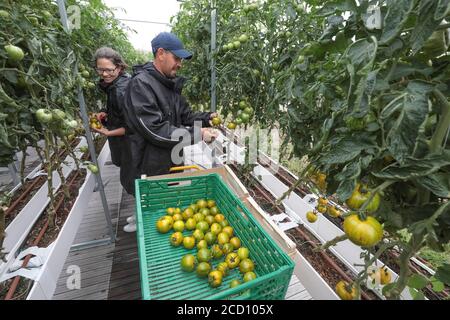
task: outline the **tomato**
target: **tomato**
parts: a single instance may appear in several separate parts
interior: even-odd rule
[[[253,280],[257,278],[256,274],[252,271],[245,273],[243,277],[244,282],[248,282]]]
[[[242,44],[238,41],[234,41],[233,44],[234,49],[239,49],[241,45]]]
[[[196,259],[194,255],[190,254],[184,255],[180,262],[182,270],[186,271],[187,272],[192,272],[195,268],[196,263]]]
[[[357,185],[349,199],[346,200],[346,204],[353,210],[357,210],[371,197],[371,192],[367,190],[365,186],[361,186],[361,184],[357,184]],[[374,195],[374,196],[368,205],[367,205],[365,210],[370,213],[377,211],[380,203],[380,197],[378,193]]]
[[[187,219],[185,224],[183,225],[185,226],[187,230],[194,230],[196,225],[197,225],[197,223],[194,218],[190,218],[188,219]]]
[[[204,221],[205,217],[204,215],[198,212],[193,215],[194,220],[198,223],[199,222]]]
[[[325,198],[319,197],[318,202],[319,205],[323,205],[324,206],[328,204],[328,200]]]
[[[7,45],[4,47],[7,53],[9,59],[14,62],[19,62],[24,59],[24,54],[23,50],[19,47],[12,45]]]
[[[85,70],[81,72],[81,76],[84,78],[89,78],[90,74],[87,70]]]
[[[169,221],[172,227],[173,225],[173,224],[175,221],[172,216],[167,215],[162,217],[158,220],[160,220],[165,219]]]
[[[327,212],[330,216],[334,217],[338,217],[341,216],[341,212],[338,210],[337,210],[335,206],[329,206]]]
[[[217,259],[223,256],[223,252],[224,253],[221,248],[218,244],[214,244],[211,248],[212,256],[216,259]]]
[[[313,211],[309,211],[308,213],[307,211],[306,217],[308,221],[308,222],[313,223],[318,220],[317,213],[316,215]]]
[[[233,288],[238,286],[242,283],[237,279],[233,279],[230,283],[230,288]]]
[[[44,124],[47,124],[51,122],[53,118],[52,114],[49,110],[45,109],[38,109],[35,114],[38,121]]]
[[[196,204],[197,206],[197,210],[201,209],[202,208],[206,208],[207,206],[207,201],[203,199],[199,199],[201,200],[198,200]]]
[[[75,120],[67,120],[66,118],[65,123],[68,127],[72,129],[76,129],[78,126],[78,122]]]
[[[240,247],[237,252],[238,255],[241,261],[242,260],[247,259],[249,256],[249,249],[245,247]]]
[[[204,235],[203,231],[202,231],[198,229],[196,229],[193,233],[192,236],[196,239],[194,240],[199,241],[203,239],[204,239]]]
[[[214,216],[220,213],[219,209],[215,206],[214,206],[210,208],[210,214]]]
[[[167,208],[166,211],[167,214],[171,216],[175,213],[175,209],[173,208]]]
[[[65,120],[66,116],[65,112],[59,109],[53,109],[52,111],[52,115],[53,119],[51,120],[59,121]],[[79,124],[77,123],[74,125],[76,126]]]
[[[85,153],[89,151],[89,150],[88,146],[82,146],[79,148],[80,152]]]
[[[203,208],[199,210],[199,213],[205,216],[206,216],[210,214],[210,210],[207,208]]]
[[[216,241],[217,237],[216,235],[211,232],[207,232],[205,235],[204,239],[205,239],[209,246],[210,245],[211,245]]]
[[[217,239],[218,243],[223,246],[224,244],[229,243],[230,239],[228,234],[222,231],[222,232],[218,234]]]
[[[226,233],[230,236],[228,237],[232,237],[234,233],[234,231],[233,227],[229,226],[225,226],[222,230],[222,232]]]
[[[222,262],[218,264],[217,269],[219,271],[221,271],[224,277],[228,274],[228,269],[229,271],[228,264],[226,262]]]
[[[167,233],[172,227],[172,225],[168,219],[159,219],[156,223],[156,227],[158,231],[158,232],[163,233]]]
[[[252,107],[248,106],[244,109],[244,113],[249,114],[247,115],[251,115],[253,112],[254,111]]]
[[[209,224],[207,225],[213,225],[211,224],[215,223],[215,221],[214,216],[210,215],[209,215],[205,217],[205,221]]]
[[[352,214],[345,218],[343,225],[343,228],[350,241],[360,246],[365,247],[371,247],[375,245],[382,239],[383,235],[383,227],[374,217],[368,216],[366,220],[360,220],[358,214]]]
[[[172,216],[174,221],[182,221],[183,219],[183,218],[182,214],[178,213],[176,213]]]
[[[169,240],[171,244],[171,245],[176,247],[180,246],[183,241],[184,238],[182,233],[180,232],[176,232],[171,235]]]
[[[242,111],[243,110],[247,107],[247,102],[243,100],[239,102],[239,107]]]
[[[210,230],[213,234],[217,235],[222,231],[222,227],[216,222],[211,224]]]
[[[249,122],[251,116],[247,113],[243,112],[240,116],[240,117],[242,120],[242,121],[244,124]]]
[[[89,164],[87,167],[87,169],[91,171],[93,174],[97,174],[99,171],[98,167],[97,166],[93,164]]]
[[[207,244],[206,240],[203,239],[199,241],[197,245],[197,249],[199,249],[199,250],[204,248],[208,248],[208,244]]]
[[[357,118],[350,116],[344,119],[347,127],[348,128],[356,131],[364,129],[365,125],[364,119],[362,118]]]
[[[194,210],[193,212],[192,208],[187,208],[183,211],[182,216],[184,220],[188,220],[188,219],[193,217],[194,215]]]
[[[211,260],[212,255],[210,250],[207,248],[201,248],[203,249],[199,249],[197,253],[197,260],[200,262],[207,262],[210,260]]]
[[[232,252],[233,252],[234,248],[232,244],[231,243],[227,243],[222,246],[222,250],[224,254],[228,254]]]
[[[381,267],[372,274],[371,277],[377,281],[382,285],[385,285],[390,283],[391,281],[391,275],[387,268],[385,267]]]
[[[0,18],[4,19],[5,20],[11,19],[10,18],[10,14],[9,12],[4,10],[0,10]]]
[[[241,245],[241,242],[239,238],[238,237],[235,237],[231,238],[229,242],[230,242],[230,245],[231,243],[234,249],[235,250],[239,249]]]
[[[211,199],[208,199],[207,202],[207,207],[210,208],[216,207],[216,201]]]
[[[211,266],[209,263],[205,262],[202,262],[198,264],[196,271],[197,275],[201,277],[207,277],[209,273],[211,270]]]
[[[231,252],[233,253],[230,253],[226,256],[225,261],[230,269],[236,268],[239,264],[240,263],[240,259],[237,253]]]
[[[229,122],[227,126],[228,129],[233,130],[236,128],[236,124],[232,122]]]
[[[204,233],[208,231],[209,230],[209,226],[208,222],[204,221],[201,221],[196,224],[196,229],[200,230]]]
[[[195,238],[191,236],[186,236],[188,237],[184,237],[183,242],[183,246],[187,249],[193,249],[195,245],[196,240]]]
[[[241,43],[244,43],[248,41],[248,36],[246,34],[242,34],[238,39]]]
[[[219,214],[215,215],[215,220],[218,224],[219,223],[225,220],[225,216],[222,214]]]
[[[185,223],[183,221],[179,220],[177,221],[175,221],[173,225],[173,230],[179,232],[183,232],[185,228]]]
[[[238,116],[235,120],[236,125],[239,126],[243,124],[243,122],[241,118],[239,117]]]
[[[221,124],[222,122],[222,120],[218,117],[214,117],[211,121],[213,126],[217,126]]]
[[[198,209],[197,205],[194,203],[192,204],[191,205],[190,203],[189,208],[192,209],[193,212],[196,213]]]
[[[213,271],[209,273],[208,278],[208,282],[210,286],[214,288],[218,287],[222,284],[222,280],[223,276],[222,272],[217,270],[213,270]]]
[[[352,300],[356,299],[356,288],[353,286],[352,285],[350,289],[350,285],[345,281],[339,281],[337,284],[335,289],[338,296],[343,300]]]
[[[246,273],[252,271],[254,271],[254,265],[253,261],[247,258],[240,262],[239,267],[240,272],[245,274]]]
[[[327,212],[327,206],[325,205],[321,205],[319,204],[316,208],[318,212],[323,213]]]
[[[224,228],[228,226],[229,224],[227,220],[226,219],[220,222],[219,223],[222,228]]]

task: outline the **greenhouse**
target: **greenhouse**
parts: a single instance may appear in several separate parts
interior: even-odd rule
[[[225,0],[126,1],[122,0],[0,0],[0,299],[10,300],[450,300],[450,0]]]

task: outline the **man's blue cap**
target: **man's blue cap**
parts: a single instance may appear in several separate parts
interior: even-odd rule
[[[162,32],[157,35],[151,42],[152,48],[153,53],[156,54],[157,49],[162,48],[170,51],[175,55],[180,58],[184,59],[188,59],[192,58],[192,53],[184,49],[183,45],[181,41],[178,37],[171,33],[166,32]]]

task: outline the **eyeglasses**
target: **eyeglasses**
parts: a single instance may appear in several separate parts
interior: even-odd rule
[[[116,71],[117,67],[113,69],[104,68],[106,69],[100,68],[95,68],[96,72],[100,75],[101,75],[106,72],[108,74],[112,74]]]

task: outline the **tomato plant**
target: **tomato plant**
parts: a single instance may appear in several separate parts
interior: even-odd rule
[[[187,47],[194,49],[194,58],[185,64],[185,75],[198,81],[188,83],[185,93],[192,104],[204,107],[209,105],[210,75],[207,66],[211,66],[211,56],[216,58],[218,106],[229,130],[245,124],[241,115],[247,104],[254,110],[254,119],[261,127],[279,127],[284,138],[283,145],[292,144],[294,157],[307,157],[309,165],[300,176],[305,180],[307,174],[314,180],[323,196],[333,195],[353,208],[361,224],[374,219],[382,225],[384,232],[378,245],[364,249],[365,272],[361,273],[355,283],[356,290],[368,277],[368,268],[386,249],[399,248],[400,276],[383,289],[388,298],[399,298],[401,292],[412,282],[408,261],[424,247],[440,252],[450,240],[450,103],[448,98],[450,91],[449,24],[450,2],[433,0],[409,1],[336,0],[332,1],[305,0],[268,1],[218,1],[217,51],[210,52],[210,0],[184,1],[175,21],[174,32],[179,33]],[[437,280],[449,284],[449,265],[445,264],[437,272]],[[401,232],[406,232],[410,237],[400,237]],[[238,40],[246,34],[246,42]],[[256,10],[249,10],[250,5],[256,6]]]

